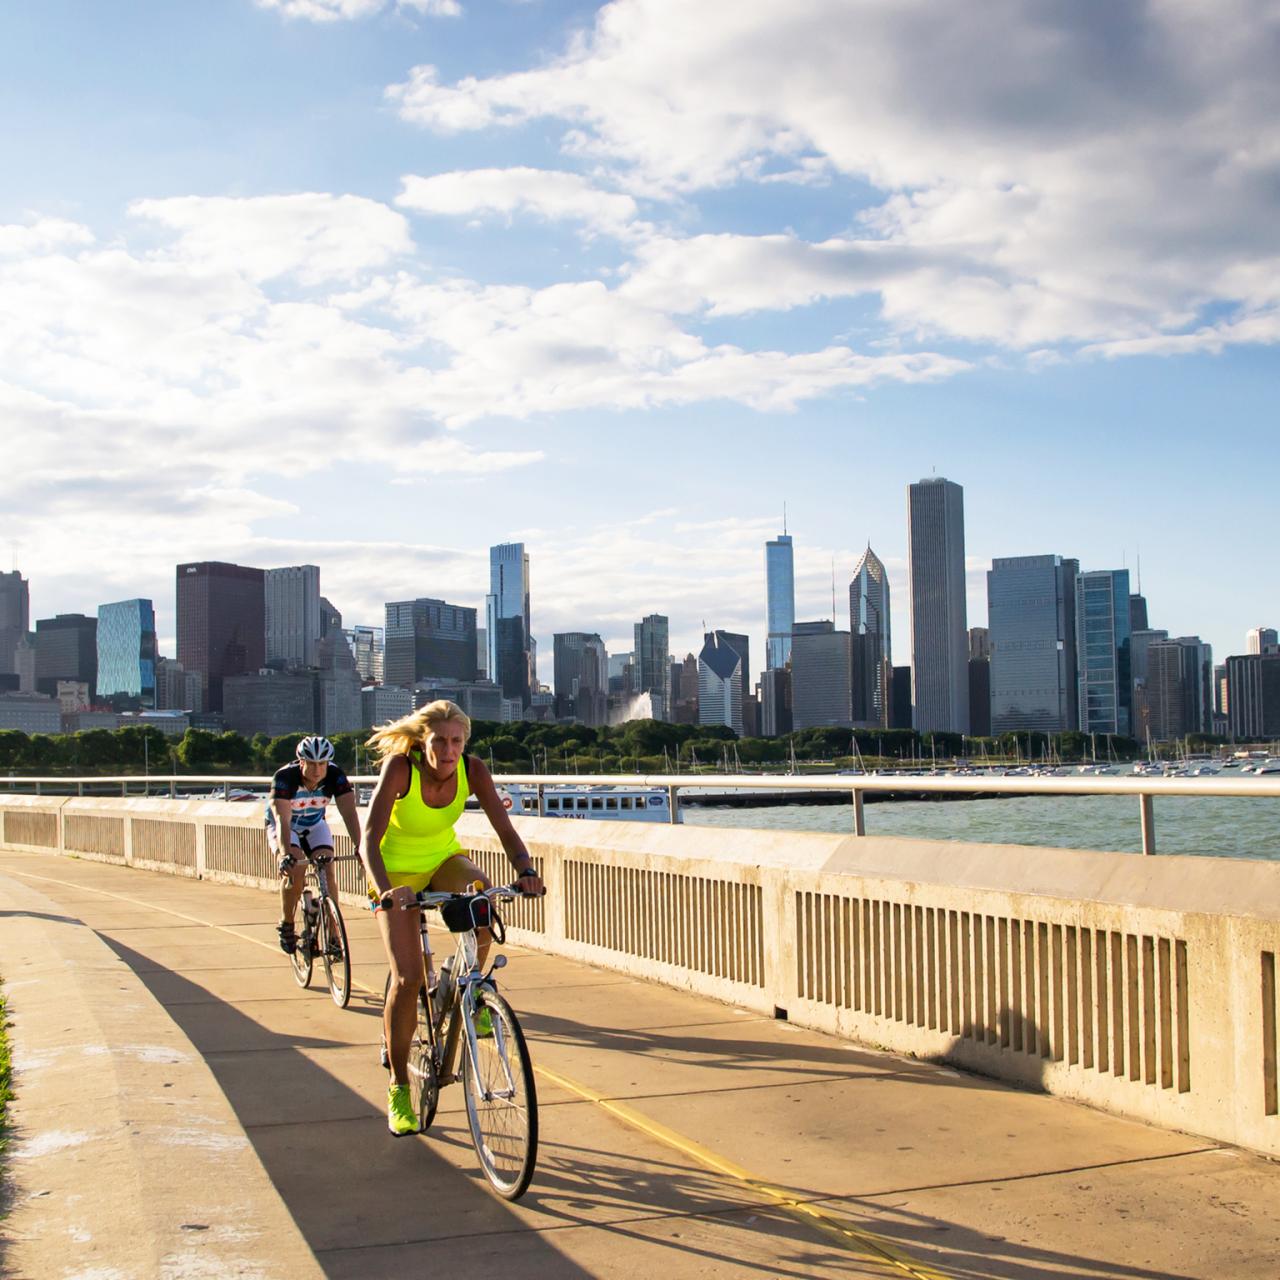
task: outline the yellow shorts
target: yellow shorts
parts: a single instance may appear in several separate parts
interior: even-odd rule
[[[416,894],[428,889],[428,886],[438,867],[428,872],[388,872],[389,887],[409,886]],[[381,909],[379,905],[380,894],[375,885],[369,881],[367,889],[371,909],[375,911]]]

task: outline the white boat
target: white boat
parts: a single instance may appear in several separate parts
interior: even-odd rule
[[[543,787],[542,806],[539,814],[537,787],[532,784],[498,784],[498,790],[512,815],[557,818],[630,821],[635,822],[670,822],[670,804],[667,790],[661,787],[596,784],[592,785],[548,784]]]

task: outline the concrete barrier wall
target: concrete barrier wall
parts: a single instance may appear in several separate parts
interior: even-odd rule
[[[1280,863],[1189,857],[1158,857],[903,839],[526,818],[515,820],[550,886],[546,899],[512,904],[506,913],[513,941],[707,995],[894,1052],[943,1061],[1142,1119],[1279,1156],[1277,956],[1280,951]],[[63,853],[275,890],[276,878],[257,805],[193,800],[0,798],[0,839],[7,847]],[[509,878],[500,849],[483,818],[466,814],[458,827],[464,843],[495,881]],[[358,863],[337,865],[341,895],[352,904],[364,898]],[[339,835],[337,853],[351,853],[349,840]]]

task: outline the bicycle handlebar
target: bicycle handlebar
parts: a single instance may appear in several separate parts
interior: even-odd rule
[[[519,897],[528,896],[516,884],[504,886],[495,886],[489,889],[470,892],[443,892],[424,890],[416,894],[414,905],[427,909],[438,909],[446,903],[454,899],[483,896],[493,900],[512,901]],[[409,910],[411,906],[405,905],[400,909]]]

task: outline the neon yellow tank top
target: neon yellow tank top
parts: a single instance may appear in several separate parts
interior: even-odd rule
[[[407,795],[395,801],[386,831],[381,842],[383,864],[388,872],[409,873],[433,871],[451,856],[462,851],[454,827],[470,792],[464,756],[458,762],[456,792],[452,801],[440,809],[424,804],[421,787],[421,770],[409,756],[410,777]]]

